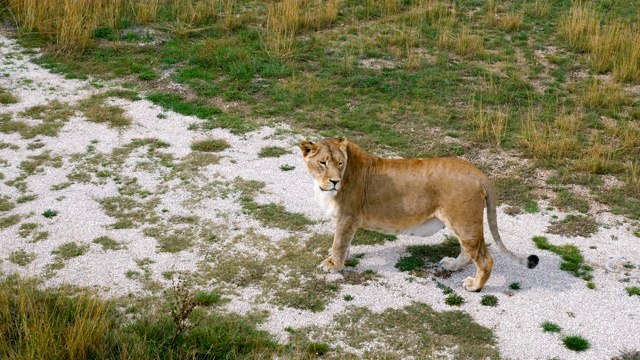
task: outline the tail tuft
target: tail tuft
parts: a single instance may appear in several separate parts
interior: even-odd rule
[[[539,260],[538,256],[534,255],[531,255],[527,257],[527,266],[529,269],[533,269],[534,268],[538,265],[539,261]]]

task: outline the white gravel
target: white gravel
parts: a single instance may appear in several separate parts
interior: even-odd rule
[[[0,149],[0,159],[7,161],[0,169],[5,178],[0,184],[0,194],[15,200],[23,194],[4,182],[20,176],[19,164],[29,156],[50,150],[52,156],[63,156],[63,167],[56,168],[48,166],[41,172],[27,178],[28,194],[37,195],[37,199],[20,204],[0,216],[22,215],[21,223],[34,222],[50,234],[47,240],[34,242],[20,236],[18,224],[0,230],[0,269],[4,274],[17,273],[27,276],[40,276],[54,257],[51,252],[63,243],[72,241],[90,246],[86,254],[69,260],[45,285],[52,286],[65,283],[95,287],[107,297],[147,293],[138,281],[125,277],[127,270],[141,271],[135,260],[150,258],[154,263],[148,265],[153,279],[163,283],[163,271],[194,271],[203,256],[196,247],[176,253],[157,252],[155,239],[145,236],[140,229],[116,230],[107,227],[115,220],[106,215],[97,200],[118,194],[117,185],[112,182],[97,185],[78,183],[54,192],[50,187],[63,182],[75,165],[68,160],[71,154],[84,153],[94,139],[96,153],[106,153],[137,138],[157,138],[172,145],[160,150],[180,159],[189,154],[191,141],[212,137],[226,139],[232,147],[222,152],[221,163],[207,167],[208,180],[240,178],[265,182],[266,188],[255,198],[258,203],[274,202],[285,206],[288,211],[301,213],[318,222],[309,232],[332,233],[332,224],[318,208],[296,144],[302,137],[286,133],[277,135],[277,129],[287,130],[286,126],[265,127],[241,137],[220,128],[205,132],[187,130],[197,119],[166,111],[145,100],[134,101],[115,99],[110,103],[122,107],[134,124],[123,131],[88,122],[79,113],[66,123],[58,136],[23,139],[17,134],[0,134],[0,141],[21,147]],[[500,208],[498,214],[501,233],[507,247],[522,254],[537,253],[541,260],[535,270],[524,269],[492,247],[495,264],[492,276],[481,293],[466,293],[461,288],[462,279],[473,274],[476,268],[471,266],[442,281],[464,297],[465,303],[459,308],[470,314],[480,324],[494,330],[502,357],[517,359],[608,359],[626,349],[640,349],[640,297],[626,295],[625,286],[640,286],[640,278],[621,283],[622,273],[608,273],[602,265],[612,257],[623,256],[634,264],[640,262],[640,239],[632,234],[632,224],[623,218],[609,213],[598,215],[604,224],[594,236],[570,238],[544,233],[554,216],[562,218],[566,215],[554,210],[515,216],[506,216]],[[257,308],[267,310],[270,315],[262,327],[285,341],[287,337],[286,327],[297,328],[313,325],[330,326],[335,317],[352,306],[365,306],[376,313],[422,301],[439,311],[453,309],[444,303],[444,296],[430,279],[413,279],[393,266],[404,255],[407,245],[439,243],[444,237],[442,233],[426,239],[401,236],[397,241],[375,246],[353,246],[351,253],[364,253],[357,270],[372,269],[382,276],[373,285],[343,285],[340,292],[324,311],[315,313],[256,302],[262,290],[251,287],[241,289],[226,306],[232,311],[247,313]],[[14,40],[0,34],[0,85],[19,98],[18,104],[2,105],[0,112],[12,114],[17,121],[22,110],[54,100],[71,104],[105,90],[95,88],[87,81],[71,80],[51,73],[30,62],[31,55],[24,55]],[[245,215],[236,199],[205,196],[189,209],[183,205],[191,196],[178,181],[163,182],[161,170],[150,172],[136,169],[136,162],[145,159],[143,150],[123,166],[122,175],[137,178],[142,187],[153,191],[161,187],[167,188],[157,209],[166,209],[169,214],[198,215],[203,219],[226,224],[237,234],[250,227],[275,242],[292,236],[289,231],[264,227],[257,221]],[[585,281],[559,269],[560,257],[552,253],[536,249],[531,237],[544,234],[552,244],[576,244],[592,268],[596,290],[588,289]],[[587,339],[592,346],[586,351],[577,353],[563,347],[560,334],[543,333],[540,324],[550,320],[563,328],[562,335],[577,334]],[[126,249],[105,251],[91,240],[101,236],[109,236],[126,245]],[[34,261],[23,267],[8,261],[10,254],[21,249],[38,255]],[[292,153],[276,158],[258,158],[258,152],[265,146],[278,146],[290,149]],[[496,295],[500,301],[497,307],[482,306],[479,301],[484,294]],[[40,215],[47,209],[59,210],[59,216],[47,219]],[[523,288],[508,296],[508,284],[519,282]],[[45,145],[35,151],[26,148],[37,139]],[[343,276],[319,273],[318,276],[335,280]],[[280,165],[295,165],[293,171],[280,171]],[[204,185],[206,180],[192,179],[191,185]],[[342,300],[347,293],[355,298],[349,302]],[[160,112],[167,115],[163,120],[157,117]]]

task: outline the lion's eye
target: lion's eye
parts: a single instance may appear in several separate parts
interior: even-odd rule
[[[319,162],[322,166],[326,166],[326,162],[325,161],[321,161]]]
[[[343,166],[343,162],[339,162],[338,166],[341,167]]]

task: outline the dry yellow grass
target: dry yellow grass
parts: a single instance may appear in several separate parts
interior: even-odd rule
[[[589,108],[598,108],[614,110],[620,110],[625,105],[629,104],[630,100],[621,85],[613,83],[603,83],[594,78],[586,87],[582,96],[582,101],[585,106]]]
[[[620,53],[617,54],[616,58],[617,60],[614,65],[613,70],[613,76],[616,81],[634,83],[640,82],[640,32],[636,27],[636,31],[630,33],[628,40],[626,49],[622,49]]]
[[[300,14],[300,0],[284,0],[281,2],[267,4],[266,12],[267,16],[267,23],[265,43],[266,47],[275,55],[285,57],[291,55],[294,49],[294,41],[295,35],[298,30],[301,23]]]
[[[620,22],[613,22],[615,23],[603,27],[598,25],[595,32],[589,41],[591,69],[597,73],[606,73],[612,69],[617,58],[624,47],[627,40],[631,36],[629,26]]]
[[[579,52],[587,52],[590,48],[590,40],[596,33],[600,24],[600,17],[595,9],[590,2],[575,2],[568,14],[561,19],[559,25],[559,33],[567,42],[570,48]]]
[[[536,159],[555,160],[566,158],[575,158],[579,152],[580,148],[580,143],[578,137],[579,132],[583,125],[583,116],[574,114],[561,114],[556,117],[553,122],[548,124],[540,121],[535,112],[532,110],[525,115],[520,131],[520,143],[527,151],[528,155]]]
[[[474,127],[476,136],[481,140],[487,141],[495,145],[500,146],[507,133],[508,119],[508,114],[501,112],[497,112],[493,113],[485,111],[481,108],[476,109],[472,106],[470,111],[467,114],[467,119]]]
[[[468,27],[463,26],[457,35],[452,34],[452,30],[448,29],[443,30],[439,35],[437,41],[438,46],[452,50],[457,54],[461,56],[473,56],[482,53],[484,50],[484,46],[482,40],[479,36],[472,34]]]

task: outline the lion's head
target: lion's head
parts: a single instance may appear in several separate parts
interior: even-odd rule
[[[314,179],[315,184],[321,191],[325,192],[329,195],[335,195],[340,189],[342,185],[341,181],[345,171],[347,163],[347,147],[348,141],[345,137],[340,139],[334,138],[328,138],[314,143],[307,141],[303,141],[299,145],[308,170]]]

